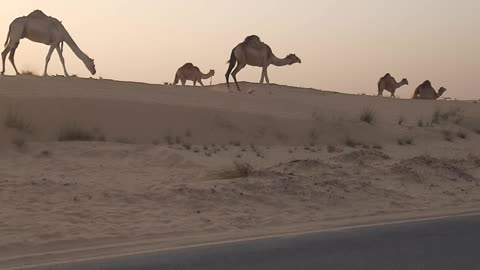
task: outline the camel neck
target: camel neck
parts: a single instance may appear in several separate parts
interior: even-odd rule
[[[89,58],[78,46],[71,36],[70,36],[68,32],[66,32],[65,39],[65,43],[67,43],[72,50],[76,56],[84,62]]]
[[[290,64],[290,63],[287,58],[281,59],[277,57],[273,54],[272,55],[272,64],[276,66],[285,66]]]
[[[202,73],[202,79],[208,79],[213,76],[214,75],[212,75],[209,73],[206,74]]]

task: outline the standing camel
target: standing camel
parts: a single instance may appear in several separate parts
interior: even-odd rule
[[[77,45],[60,21],[52,17],[47,16],[41,10],[35,10],[27,16],[17,18],[11,23],[5,45],[5,49],[2,53],[2,69],[1,74],[5,74],[5,60],[8,54],[10,54],[9,59],[13,66],[17,75],[20,75],[16,67],[14,58],[21,39],[26,38],[37,43],[42,43],[50,46],[46,59],[45,67],[43,75],[47,77],[47,69],[53,51],[56,50],[58,54],[63,67],[65,76],[69,76],[65,66],[65,61],[63,55],[63,42],[67,43],[74,53],[85,65],[93,76],[96,72],[94,60],[88,57]]]
[[[204,86],[202,80],[208,79],[214,76],[215,75],[215,71],[210,69],[209,73],[205,74],[202,73],[199,68],[195,66],[191,63],[186,63],[186,64],[179,68],[176,73],[175,78],[173,85],[177,85],[179,81],[181,81],[182,85],[185,85],[187,80],[192,81],[194,86],[196,86],[197,81],[201,86]]]
[[[440,97],[447,91],[446,88],[442,87],[436,92],[431,83],[428,79],[426,81],[417,87],[414,93],[413,98],[414,99],[423,99],[436,100]]]
[[[262,68],[262,73],[260,81],[261,85],[265,79],[268,85],[270,82],[267,70],[270,65],[281,66],[291,65],[297,63],[301,63],[301,60],[294,54],[290,54],[284,59],[277,58],[273,53],[271,48],[266,44],[262,42],[258,36],[253,35],[247,37],[243,42],[239,44],[232,50],[228,69],[226,75],[226,80],[228,88],[230,87],[229,80],[230,74],[233,78],[237,88],[240,91],[236,76],[240,70],[241,70],[247,65],[254,66]]]
[[[388,73],[378,81],[378,96],[383,96],[383,91],[385,90],[391,93],[391,97],[395,97],[395,94],[396,90],[404,85],[408,85],[409,83],[407,79],[403,79],[400,83],[396,82],[395,78],[393,77]]]

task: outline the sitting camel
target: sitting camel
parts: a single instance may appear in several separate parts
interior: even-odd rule
[[[396,82],[395,78],[393,77],[388,73],[380,79],[378,83],[378,96],[383,96],[383,91],[385,90],[391,93],[391,97],[395,97],[395,94],[396,90],[404,85],[408,85],[409,83],[407,79],[403,79],[400,83]]]
[[[179,68],[176,73],[175,78],[173,85],[177,85],[180,80],[183,86],[184,85],[185,85],[187,80],[192,81],[193,81],[193,85],[196,86],[197,81],[201,86],[204,86],[202,80],[211,78],[215,75],[215,71],[210,69],[209,73],[205,74],[202,73],[199,68],[195,66],[191,63],[186,63],[186,64]]]
[[[413,98],[414,99],[423,99],[436,100],[439,98],[447,91],[446,88],[442,87],[436,92],[431,83],[428,79],[426,81],[417,87],[414,93]]]
[[[230,87],[229,80],[231,74],[239,91],[240,91],[236,76],[240,70],[241,70],[247,65],[254,66],[262,68],[262,73],[260,81],[261,85],[265,79],[268,85],[270,83],[267,70],[270,65],[281,66],[291,65],[297,63],[301,63],[301,60],[294,54],[290,54],[283,59],[277,58],[273,53],[271,48],[266,44],[262,42],[258,36],[253,35],[247,37],[244,41],[236,46],[232,51],[226,76],[226,80],[228,88]]]
[[[63,42],[68,44],[77,57],[83,62],[92,75],[95,75],[96,71],[94,60],[88,57],[77,45],[60,21],[52,17],[45,15],[41,10],[35,10],[27,16],[16,18],[10,25],[7,39],[5,45],[5,49],[2,53],[2,69],[1,74],[5,74],[5,60],[8,54],[10,54],[9,59],[17,75],[20,75],[16,67],[14,58],[21,39],[26,38],[37,43],[42,43],[50,46],[46,59],[44,74],[46,77],[48,65],[54,49],[56,50],[62,64],[65,76],[69,76],[65,66],[65,63],[63,55]]]

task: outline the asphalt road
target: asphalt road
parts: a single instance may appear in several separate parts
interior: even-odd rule
[[[127,257],[105,261],[90,262],[44,268],[50,270],[179,270],[183,269],[206,270],[288,270],[344,270],[351,269],[380,270],[391,270],[430,269],[434,270],[471,269],[480,269],[480,216],[458,217],[431,221],[417,222],[402,224],[377,226],[373,227],[282,238],[212,246],[178,251]]]

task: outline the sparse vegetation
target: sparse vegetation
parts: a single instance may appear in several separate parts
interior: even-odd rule
[[[402,116],[401,115],[398,119],[397,124],[401,126],[404,124],[405,120],[406,119]]]
[[[414,144],[414,140],[413,138],[408,136],[405,136],[397,139],[397,143],[402,146],[405,145],[412,145]]]
[[[34,76],[39,76],[37,73],[31,70],[23,70],[19,73],[21,73],[21,75]]]
[[[457,133],[457,137],[461,138],[462,139],[467,139],[468,135],[465,131],[459,130]]]
[[[374,124],[374,123],[376,119],[375,115],[375,111],[373,109],[369,108],[365,108],[361,113],[360,118],[360,120],[369,124]]]
[[[337,147],[334,145],[328,145],[327,148],[328,153],[333,153],[337,152]]]
[[[185,148],[183,149],[190,150],[192,149],[192,145],[189,143],[186,142],[181,145]]]
[[[23,118],[19,113],[12,110],[9,110],[6,115],[5,120],[5,125],[7,128],[14,129],[20,132],[31,134],[33,133],[33,129],[31,123]]]
[[[345,145],[352,148],[356,148],[360,143],[355,140],[352,138],[348,136],[347,136],[344,141]]]
[[[378,144],[374,144],[376,145],[373,145],[373,149],[380,150],[384,149],[383,148],[383,146]]]
[[[20,136],[19,137],[15,137],[12,141],[12,143],[17,149],[21,149],[25,146],[26,142],[25,138]]]
[[[58,141],[105,141],[105,137],[100,130],[96,129],[91,130],[80,127],[77,123],[67,123],[60,131],[58,137]]]
[[[439,108],[437,108],[434,112],[432,116],[432,124],[441,124],[442,122],[446,122],[451,120],[451,122],[458,125],[464,120],[463,111],[460,107],[453,107],[446,111],[444,111]]]
[[[419,119],[417,122],[417,126],[420,127],[424,127],[424,123],[422,119]]]
[[[165,142],[169,145],[173,145],[175,141],[174,142],[174,138],[170,135],[168,135],[164,137]]]
[[[447,130],[443,130],[442,133],[445,140],[451,142],[453,141],[453,136],[451,131]]]
[[[250,176],[254,173],[254,169],[252,165],[246,162],[236,161],[233,164],[233,166],[222,171],[218,172],[218,176],[222,179],[227,179],[244,178]]]

